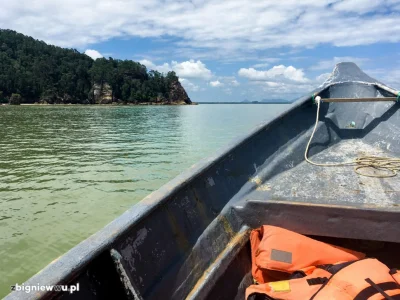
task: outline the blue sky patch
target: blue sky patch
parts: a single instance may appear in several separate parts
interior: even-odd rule
[[[95,59],[101,56],[140,61],[150,69],[156,69],[163,73],[174,69],[193,101],[232,101],[272,99],[293,99],[309,92],[323,82],[336,63],[343,61],[353,61],[371,76],[395,88],[400,88],[400,72],[397,67],[400,61],[400,0],[307,0],[267,1],[233,0],[226,1],[206,0],[181,1],[175,0],[151,0],[147,1],[129,0],[74,0],[64,1],[40,0],[33,2],[18,0],[3,2],[0,14],[0,27],[12,29],[56,45],[75,48]]]

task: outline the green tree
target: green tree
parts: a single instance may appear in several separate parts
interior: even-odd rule
[[[0,30],[0,89],[3,93],[3,99],[8,99],[14,94],[20,94],[19,103],[33,103],[39,100],[44,100],[50,103],[62,102],[67,103],[87,103],[88,98],[93,104],[93,87],[95,83],[102,88],[106,83],[112,87],[112,98],[125,101],[151,101],[161,96],[167,98],[172,84],[179,79],[173,71],[163,74],[157,71],[148,71],[144,65],[130,60],[121,60],[109,58],[102,58],[94,60],[74,49],[65,49],[47,44],[11,30]]]
[[[8,102],[4,96],[3,92],[1,90],[0,92],[0,104],[5,103],[7,103]]]
[[[10,98],[10,105],[20,105],[21,101],[21,95],[17,94],[15,94],[13,93]]]

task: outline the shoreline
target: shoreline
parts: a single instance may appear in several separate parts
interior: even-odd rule
[[[198,103],[193,102],[189,104],[185,103],[186,102],[172,103],[163,103],[150,102],[146,103],[133,103],[121,104],[117,103],[113,104],[84,104],[80,103],[74,104],[70,103],[66,104],[50,104],[28,103],[22,103],[18,105],[12,105],[7,103],[3,104],[0,104],[0,106],[114,106],[166,106],[183,106],[198,105]]]

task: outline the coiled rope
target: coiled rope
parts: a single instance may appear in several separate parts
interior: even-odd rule
[[[316,131],[319,120],[320,106],[321,99],[318,95],[315,99],[317,106],[316,121],[311,135],[306,148],[304,157],[306,161],[311,164],[317,166],[327,167],[338,166],[344,166],[353,165],[356,173],[362,176],[381,178],[395,177],[400,169],[400,159],[387,157],[371,156],[362,156],[355,159],[351,161],[346,162],[332,163],[318,163],[311,161],[308,157],[309,147]],[[371,168],[384,172],[386,174],[370,174],[361,172],[360,169]]]

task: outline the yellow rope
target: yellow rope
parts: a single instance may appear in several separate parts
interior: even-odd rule
[[[400,169],[400,159],[387,157],[369,156],[363,156],[359,157],[354,160],[346,162],[334,163],[316,163],[308,159],[308,155],[309,147],[313,138],[318,125],[320,109],[320,99],[316,99],[317,108],[316,121],[311,135],[305,150],[305,160],[309,163],[316,166],[322,166],[326,167],[333,166],[338,166],[355,165],[354,169],[357,174],[364,176],[381,178],[394,177]],[[360,172],[360,170],[365,168],[373,168],[377,170],[383,171],[387,174],[368,174]]]

